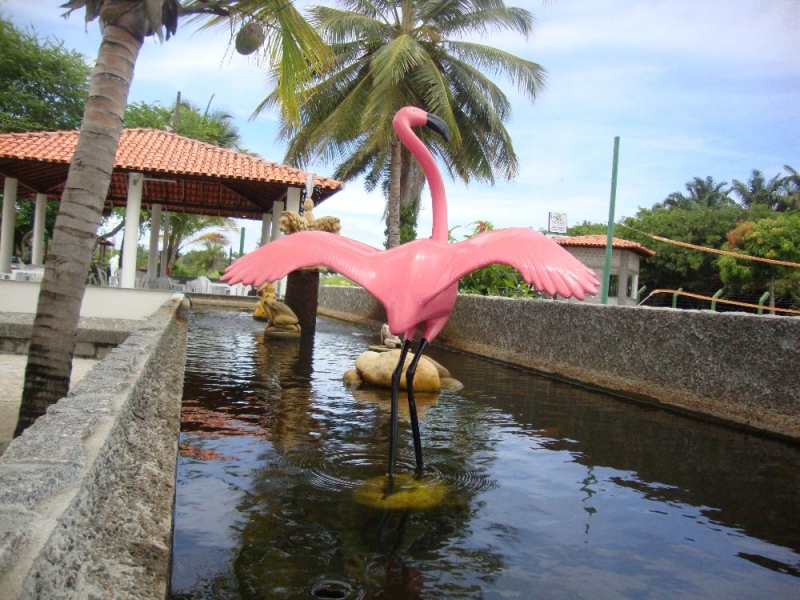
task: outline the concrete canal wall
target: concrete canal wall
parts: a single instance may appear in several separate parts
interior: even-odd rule
[[[168,586],[173,498],[189,302],[181,296],[162,292],[156,297],[133,291],[138,301],[118,295],[86,304],[91,310],[82,317],[84,353],[102,359],[80,383],[32,427],[10,445],[0,459],[0,598],[165,598]],[[634,399],[800,441],[800,319],[739,314],[591,305],[580,303],[460,296],[449,323],[438,340],[443,345]],[[377,327],[386,319],[383,309],[363,288],[321,287],[319,313]],[[23,351],[36,303],[28,299],[19,304],[29,309],[0,314],[0,340],[6,353]],[[193,298],[196,305],[216,304],[250,310],[256,299]],[[125,318],[113,312],[126,305],[137,312],[124,311]]]
[[[454,349],[472,353],[622,396],[800,441],[800,318],[653,308],[606,306],[573,302],[460,295],[450,320],[436,342]],[[378,327],[386,319],[382,306],[363,288],[321,287],[319,313],[353,321],[362,321]]]
[[[182,296],[161,292],[154,295],[118,290],[112,300],[117,309],[126,305],[124,293],[137,294],[124,313],[134,319],[116,320],[101,309],[103,316],[84,317],[81,325],[94,331],[82,333],[85,352],[106,356],[68,394],[10,445],[0,459],[0,597],[6,600],[21,598],[165,598],[168,590],[173,499],[189,306]],[[30,315],[9,312],[2,315],[0,333],[7,351],[20,347],[21,332],[29,327]],[[104,343],[94,344],[89,338],[102,339],[105,326],[108,336]]]

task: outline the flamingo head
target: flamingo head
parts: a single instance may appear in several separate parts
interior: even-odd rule
[[[399,110],[392,121],[396,130],[398,126],[404,125],[409,127],[420,126],[424,126],[434,131],[440,135],[448,142],[450,141],[450,131],[446,122],[436,115],[427,112],[419,108],[411,106],[407,106]]]

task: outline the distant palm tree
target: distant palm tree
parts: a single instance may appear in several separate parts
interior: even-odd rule
[[[176,133],[221,147],[235,149],[239,147],[241,139],[240,133],[231,115],[220,109],[211,110],[212,96],[207,105],[205,111],[201,113],[199,108],[187,100],[182,100],[180,104],[180,112],[179,123]]]
[[[696,207],[714,208],[735,203],[728,195],[731,188],[725,189],[727,182],[714,182],[714,178],[709,176],[704,179],[696,177],[685,185],[688,195],[678,192],[673,192],[661,203],[657,205],[666,208],[690,209]]]
[[[532,33],[534,19],[527,10],[506,6],[502,0],[340,0],[343,9],[319,6],[311,9],[311,18],[333,50],[334,62],[330,68],[319,72],[311,85],[299,88],[301,123],[283,120],[282,136],[290,143],[285,161],[302,167],[317,158],[338,162],[334,176],[346,182],[364,174],[369,189],[381,185],[387,192],[388,247],[400,244],[400,205],[417,200],[424,181],[409,152],[398,142],[391,125],[394,114],[405,105],[418,105],[446,120],[453,136],[449,145],[436,136],[426,137],[426,143],[442,160],[451,174],[466,182],[475,179],[492,182],[498,177],[512,179],[520,169],[505,123],[511,116],[510,100],[493,79],[497,76],[508,80],[526,97],[533,100],[544,87],[544,71],[540,65],[496,48],[464,38],[481,39],[491,32],[510,30],[526,38]],[[281,100],[276,92],[262,103],[258,110],[280,104]]]
[[[789,173],[783,180],[785,191],[787,194],[787,204],[796,210],[800,210],[800,172],[788,165],[784,165],[784,169]]]
[[[193,13],[196,17],[211,16],[216,23],[223,19],[236,25],[252,21],[263,29],[267,58],[274,64],[284,105],[292,108],[295,96],[283,92],[289,88],[293,94],[298,81],[323,65],[327,51],[318,36],[287,0],[217,0],[213,2],[197,0],[70,0],[63,6],[70,11],[85,7],[87,23],[99,18],[102,25],[102,38],[87,99],[81,128],[62,198],[42,284],[30,342],[22,401],[15,436],[19,434],[68,391],[79,314],[97,233],[123,127],[123,117],[139,51],[146,36],[168,37],[176,33],[179,16]]]
[[[176,213],[171,215],[169,236],[166,242],[167,248],[167,265],[173,266],[180,257],[187,244],[196,242],[217,241],[226,239],[222,231],[232,231],[237,228],[235,220],[230,218],[182,213]],[[203,231],[207,232],[200,235]]]
[[[208,273],[221,272],[228,264],[228,257],[223,249],[230,243],[224,234],[218,231],[212,231],[198,236],[192,240],[192,243],[200,243],[204,246],[204,250],[191,254],[197,254],[194,265],[198,272]]]
[[[781,211],[786,209],[786,198],[782,191],[784,180],[779,174],[768,181],[760,170],[753,169],[749,179],[746,184],[738,180],[733,180],[732,190],[739,198],[741,204],[746,208],[758,206],[767,206],[770,210]]]

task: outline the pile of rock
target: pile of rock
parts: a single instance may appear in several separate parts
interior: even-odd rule
[[[400,349],[388,349],[380,347],[371,347],[356,359],[355,368],[347,371],[343,378],[345,384],[349,387],[358,387],[362,385],[390,388],[392,376],[400,357]],[[426,356],[421,357],[414,376],[413,386],[415,391],[438,391],[442,389],[460,389],[463,385],[452,377],[448,370],[440,364]],[[400,382],[400,389],[406,389],[407,385],[405,371],[414,356],[410,351],[406,358],[403,373]]]

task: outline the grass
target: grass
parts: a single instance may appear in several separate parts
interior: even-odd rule
[[[351,287],[358,285],[350,279],[344,276],[339,274],[325,274],[321,275],[320,280],[320,284],[324,286],[344,286]]]

